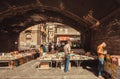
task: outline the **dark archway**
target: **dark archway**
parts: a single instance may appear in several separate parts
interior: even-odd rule
[[[0,37],[0,52],[10,51],[17,50],[17,45],[15,44],[16,40],[18,40],[19,33],[30,26],[40,23],[51,22],[59,22],[68,25],[82,33],[82,44],[86,51],[91,50],[97,51],[96,50],[96,46],[103,41],[107,42],[108,44],[108,48],[109,52],[118,54],[117,53],[120,51],[120,48],[111,48],[114,47],[120,47],[120,42],[118,41],[120,38],[119,34],[120,32],[119,28],[120,8],[120,1],[118,0],[85,0],[87,1],[81,0],[70,0],[72,1],[66,0],[21,0],[1,0],[0,3]],[[90,10],[93,10],[93,15],[96,19],[100,21],[101,25],[99,27],[91,28],[92,26],[92,24],[88,22],[83,19],[83,16],[87,15]],[[115,25],[110,25],[111,22],[115,22],[117,24]],[[112,40],[114,39],[115,41]],[[108,43],[111,42],[113,43]]]
[[[90,50],[90,44],[86,46],[85,43],[90,43],[90,41],[86,40],[84,39],[88,39],[90,40],[90,31],[88,34],[84,34],[89,31],[89,28],[87,28],[88,25],[82,20],[76,20],[78,19],[70,16],[75,16],[67,12],[66,14],[65,11],[60,12],[60,11],[55,8],[46,7],[42,7],[42,8],[37,6],[37,7],[31,10],[26,11],[25,9],[26,12],[23,12],[23,14],[16,14],[15,16],[11,16],[2,20],[0,26],[1,24],[2,29],[1,30],[1,37],[2,35],[1,42],[1,52],[6,51],[11,51],[18,50],[17,44],[14,43],[18,41],[19,33],[29,27],[40,23],[53,22],[57,22],[65,24],[70,26],[78,31],[82,33],[83,37],[82,38],[82,44],[83,48],[88,49],[86,50]],[[3,44],[7,45],[2,49],[3,45],[2,47]],[[8,40],[9,38],[9,42]],[[5,38],[7,39],[4,39]],[[5,48],[7,49],[4,49]]]

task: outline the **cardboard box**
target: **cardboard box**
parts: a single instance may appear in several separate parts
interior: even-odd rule
[[[38,69],[50,69],[49,64],[49,62],[43,62],[40,64],[40,68]]]
[[[71,68],[71,61],[69,64],[68,70],[72,69]]]

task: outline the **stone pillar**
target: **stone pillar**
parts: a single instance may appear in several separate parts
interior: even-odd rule
[[[97,50],[96,51],[97,47],[97,46],[103,42],[106,42],[107,45],[106,48],[108,52],[108,54],[115,55],[120,55],[120,14],[119,16],[120,12],[119,11],[119,14],[114,17],[110,18],[108,21],[103,23],[102,25],[97,28],[95,29],[97,30],[92,31],[92,41],[91,48],[95,53]]]
[[[91,30],[87,31],[83,33],[81,33],[81,46],[84,50],[85,48],[85,51],[90,51],[91,49],[90,50],[91,42],[91,31],[89,31]]]
[[[1,36],[0,39],[0,52],[8,52],[16,50],[18,50],[18,40],[19,34],[15,33],[7,33],[1,32],[0,35]]]
[[[9,36],[10,40],[10,49],[11,47],[10,51],[17,51],[18,49],[19,38],[19,34],[17,33],[13,33],[9,34],[10,38]]]

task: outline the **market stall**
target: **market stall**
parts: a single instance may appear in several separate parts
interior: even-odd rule
[[[36,52],[32,52],[28,51],[30,52],[21,53],[15,52],[5,53],[1,55],[0,56],[0,68],[12,68],[23,64],[35,58]]]
[[[63,52],[58,52],[60,53],[50,54],[46,54],[42,56],[37,59],[40,63],[39,68],[41,69],[45,69],[43,65],[45,64],[42,64],[48,62],[47,66],[48,68],[46,69],[49,69],[49,67],[53,67],[52,64],[53,63],[57,64],[54,66],[58,67],[58,63],[60,66],[60,68],[62,64],[63,66],[65,58],[63,57],[65,57],[65,53]],[[85,60],[94,60],[94,58],[92,57],[87,56],[83,55],[80,55],[73,53],[71,54],[70,55],[70,61],[74,61],[76,63],[77,67],[80,66],[80,63]],[[49,64],[50,64],[50,65],[49,66]]]

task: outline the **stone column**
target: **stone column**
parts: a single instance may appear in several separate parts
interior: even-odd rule
[[[17,33],[9,33],[5,32],[7,33],[1,32],[0,35],[1,36],[0,39],[0,52],[8,52],[18,50],[18,42],[19,34]]]

